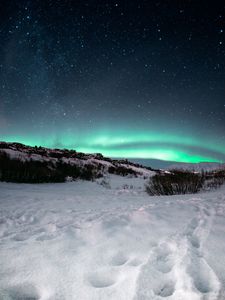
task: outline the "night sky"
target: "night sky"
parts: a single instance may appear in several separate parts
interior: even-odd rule
[[[2,0],[0,7],[0,140],[21,142],[26,144],[60,148],[70,148],[89,153],[100,152],[107,156],[143,159],[149,158],[173,161],[193,162],[210,161],[225,161],[225,1],[178,0],[168,1],[92,1],[48,0],[22,1]]]

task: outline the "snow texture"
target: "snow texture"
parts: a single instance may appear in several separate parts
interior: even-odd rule
[[[213,192],[197,195],[148,197],[143,189],[144,180],[140,178],[122,178],[118,176],[111,176],[108,180],[109,188],[104,188],[100,183],[83,181],[58,184],[42,184],[38,185],[26,184],[0,183],[0,299],[7,300],[51,300],[77,299],[88,300],[94,299],[145,300],[149,299],[156,300],[164,299],[173,300],[225,300],[225,188]]]

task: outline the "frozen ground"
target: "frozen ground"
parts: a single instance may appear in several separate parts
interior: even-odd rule
[[[37,185],[0,183],[0,299],[27,300],[41,299],[62,300],[66,299],[93,300],[98,299],[129,300],[166,299],[170,300],[225,299],[225,188],[206,194],[166,197],[148,197],[143,190],[143,181],[139,179],[124,179],[112,176],[111,189],[107,189],[95,183],[81,182],[58,184],[45,184]]]

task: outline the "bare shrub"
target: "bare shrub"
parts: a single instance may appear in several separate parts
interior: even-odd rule
[[[150,196],[157,195],[171,195],[182,194],[197,193],[202,189],[204,181],[204,174],[195,173],[187,171],[183,171],[173,170],[172,172],[166,173],[157,174],[152,177],[146,186],[146,191]]]

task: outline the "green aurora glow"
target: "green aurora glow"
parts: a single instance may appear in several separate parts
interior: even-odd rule
[[[105,156],[116,158],[118,157],[132,159],[158,159],[166,161],[171,161],[195,163],[200,162],[223,162],[225,155],[225,146],[214,139],[213,141],[208,139],[208,141],[194,137],[180,135],[164,134],[156,132],[152,133],[134,131],[130,131],[123,132],[106,132],[100,131],[94,134],[80,135],[74,134],[63,134],[56,136],[30,135],[25,137],[18,135],[8,136],[10,135],[4,136],[1,139],[9,142],[18,142],[33,146],[41,146],[53,148],[64,148],[73,149],[80,152],[91,153],[101,153]]]

